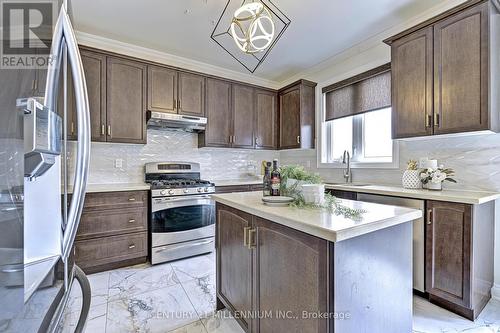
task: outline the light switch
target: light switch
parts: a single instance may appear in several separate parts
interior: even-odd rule
[[[115,168],[122,168],[123,166],[123,159],[115,159]]]

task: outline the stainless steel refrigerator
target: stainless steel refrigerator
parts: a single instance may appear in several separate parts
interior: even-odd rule
[[[90,155],[90,124],[88,98],[83,68],[76,40],[65,5],[58,3],[57,23],[51,27],[50,55],[52,59],[47,68],[0,69],[0,332],[58,332],[61,328],[61,322],[70,292],[78,283],[82,289],[83,299],[81,313],[74,330],[78,332],[83,330],[90,304],[90,287],[86,276],[74,263],[72,250],[84,202]],[[74,168],[68,169],[65,118],[68,92],[66,79],[68,72],[72,73],[77,119],[78,139],[76,146]],[[74,190],[68,195],[68,186]]]

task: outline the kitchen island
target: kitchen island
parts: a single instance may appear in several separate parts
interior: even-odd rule
[[[219,309],[225,307],[232,312],[243,329],[248,332],[338,332],[345,333],[370,332],[399,333],[412,331],[412,226],[410,222],[422,216],[421,211],[407,208],[344,200],[342,205],[367,211],[358,219],[353,220],[326,210],[285,207],[270,207],[262,204],[260,192],[246,192],[213,195],[217,209],[216,230],[217,264],[217,304]]]

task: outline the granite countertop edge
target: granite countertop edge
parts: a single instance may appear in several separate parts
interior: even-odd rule
[[[420,199],[452,202],[470,204],[483,204],[500,198],[500,193],[496,192],[461,190],[447,190],[437,191],[422,189],[406,189],[401,187],[388,185],[367,185],[359,186],[347,184],[330,184],[326,183],[324,188],[370,194],[375,194]]]

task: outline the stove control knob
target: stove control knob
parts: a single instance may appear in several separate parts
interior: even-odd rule
[[[198,187],[197,192],[203,192],[203,188],[199,188]]]
[[[168,194],[173,195],[174,194],[174,190],[170,189],[168,192]]]
[[[162,195],[166,195],[167,191],[165,190],[161,190],[160,193]]]
[[[208,192],[209,188],[207,187],[205,187],[204,190],[204,192]]]
[[[189,193],[189,190],[188,189],[184,189],[183,193],[184,192],[185,193]]]

